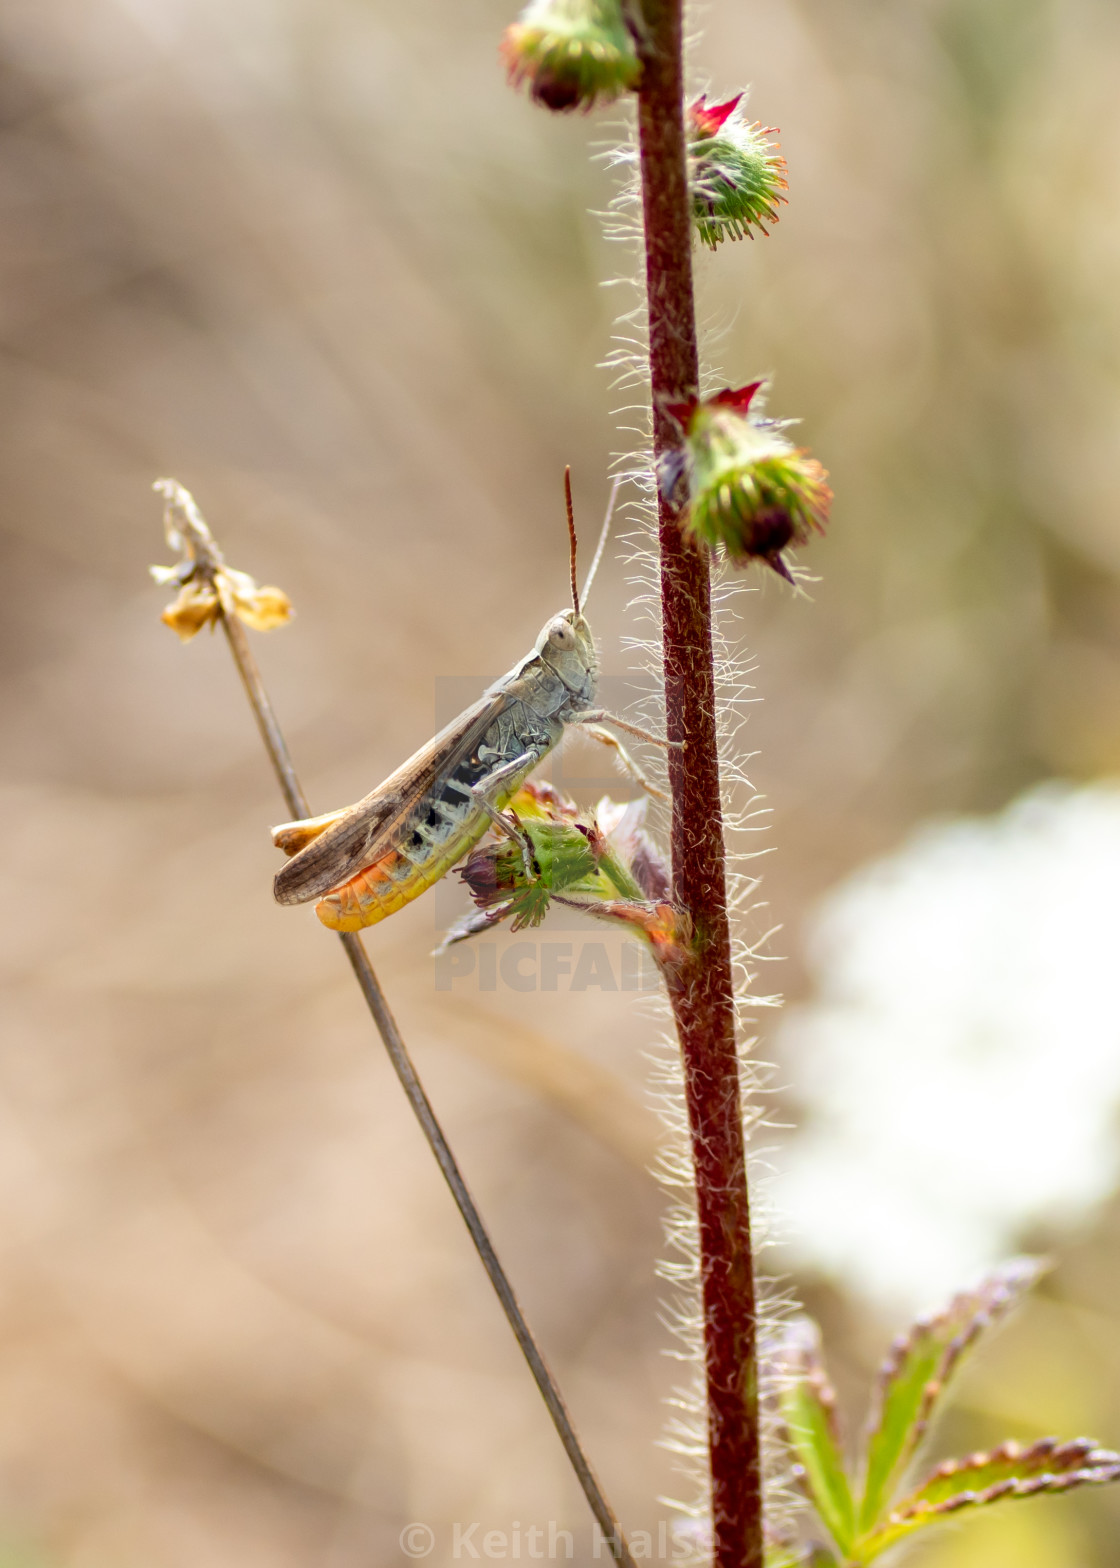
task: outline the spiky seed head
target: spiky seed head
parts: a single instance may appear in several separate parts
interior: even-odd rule
[[[775,128],[747,122],[743,113],[743,93],[721,103],[708,104],[703,94],[690,105],[687,117],[690,183],[694,226],[702,242],[713,249],[723,240],[753,236],[754,232],[768,233],[765,224],[779,221],[778,206],[786,203],[787,167],[776,143],[769,139]]]
[[[689,536],[715,550],[722,549],[733,563],[742,567],[757,559],[792,581],[785,553],[806,544],[815,532],[824,532],[832,498],[824,468],[803,449],[795,448],[776,423],[754,415],[752,404],[763,383],[755,382],[739,389],[726,389],[709,398],[672,405],[670,411],[681,427],[685,445],[674,457],[671,479],[687,481],[688,507],[683,526]]]
[[[500,48],[513,86],[528,83],[531,98],[554,112],[564,112],[609,103],[636,86],[642,70],[633,41],[624,19],[620,0],[529,0],[518,21],[507,29]]]

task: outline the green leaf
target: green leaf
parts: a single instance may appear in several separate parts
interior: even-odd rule
[[[994,1450],[941,1464],[914,1492],[900,1502],[884,1523],[870,1536],[859,1543],[853,1560],[863,1565],[904,1536],[966,1508],[983,1506],[1008,1498],[1023,1498],[1046,1492],[1059,1492],[1085,1485],[1102,1484],[1120,1479],[1120,1455],[1097,1447],[1094,1441],[1085,1438],[1063,1443],[1047,1437],[1025,1447],[1011,1441]]]
[[[901,1472],[928,1431],[935,1406],[953,1372],[984,1330],[1003,1317],[1036,1281],[1045,1265],[1037,1259],[1019,1258],[1002,1265],[973,1290],[957,1295],[941,1313],[919,1319],[907,1334],[896,1339],[881,1369],[870,1423],[863,1494],[859,1517],[860,1536],[875,1531]]]
[[[765,1549],[764,1568],[838,1568],[838,1560],[824,1546],[816,1545],[806,1547],[768,1544]]]
[[[809,1318],[801,1318],[789,1324],[779,1352],[783,1375],[780,1399],[781,1413],[797,1463],[798,1476],[842,1555],[847,1553],[855,1536],[855,1509],[849,1481],[843,1464],[834,1393],[821,1360],[819,1329]]]

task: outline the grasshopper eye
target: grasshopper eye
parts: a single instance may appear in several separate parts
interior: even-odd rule
[[[559,617],[552,625],[549,631],[548,640],[551,647],[559,651],[569,651],[575,648],[577,639],[572,625],[566,620]]]

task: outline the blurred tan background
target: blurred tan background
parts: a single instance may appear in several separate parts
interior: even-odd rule
[[[591,216],[611,199],[599,121],[550,119],[505,89],[495,51],[510,8],[411,0],[0,0],[0,424],[4,1027],[0,1077],[0,1563],[71,1568],[398,1564],[402,1526],[428,1522],[447,1562],[452,1521],[569,1527],[589,1557],[582,1499],[336,951],[310,914],[275,907],[267,826],[283,814],[221,640],[182,646],[162,627],[147,564],[167,560],[152,479],[170,473],[192,488],[233,563],[292,594],[299,619],[256,645],[310,797],[320,810],[360,796],[432,732],[442,680],[497,677],[566,594],[560,472],[570,460],[586,534],[601,511],[618,435],[605,359],[619,292],[598,285],[631,265]],[[706,8],[696,83],[727,93],[751,81],[753,114],[781,127],[792,201],[771,239],[699,258],[702,312],[729,380],[774,371],[773,413],[798,416],[838,491],[832,532],[808,557],[821,581],[797,600],[774,580],[740,601],[743,647],[757,658],[751,777],[771,808],[760,930],[780,922],[760,989],[805,995],[804,922],[820,893],[932,814],[996,810],[1038,778],[1099,779],[1120,770],[1120,98],[1120,11],[1103,0],[719,0]],[[646,1171],[658,1133],[642,1097],[652,1022],[632,993],[437,986],[430,953],[448,901],[425,900],[370,935],[374,961],[615,1504],[632,1527],[654,1530],[683,1485],[655,1441],[676,1373],[657,1316],[661,1197]],[[1084,1429],[1120,1447],[1120,1210],[1105,1206],[1075,1235],[1022,1236],[1058,1257],[1055,1278],[963,1390],[956,1444]],[[1116,1561],[1116,1498],[1037,1502],[937,1541],[926,1561],[1090,1568]],[[802,1278],[853,1411],[889,1330],[842,1281]],[[616,558],[599,583],[594,617],[607,673],[628,677],[625,569]],[[602,773],[602,761],[577,748],[568,772]]]

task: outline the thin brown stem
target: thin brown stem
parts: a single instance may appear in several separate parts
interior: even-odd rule
[[[360,937],[354,933],[339,933],[339,938],[393,1067],[452,1194],[515,1337],[523,1353],[611,1556],[626,1568],[636,1568],[619,1523],[584,1452],[562,1396],[538,1346],[417,1073]],[[221,624],[287,807],[294,819],[312,815],[241,621],[219,608]],[[211,580],[224,567],[224,560],[189,493],[172,481],[160,481],[173,521],[200,573]]]
[[[756,1305],[734,1006],[718,755],[709,568],[706,555],[683,537],[679,505],[661,497],[658,506],[666,716],[669,739],[686,745],[671,751],[673,901],[692,920],[694,956],[666,979],[682,1055],[695,1176],[706,1370],[714,1568],[761,1568],[763,1560],[761,1473],[758,1410]],[[639,123],[655,459],[680,442],[667,405],[697,393],[698,359],[692,272],[692,243],[684,125],[681,0],[645,0]]]

